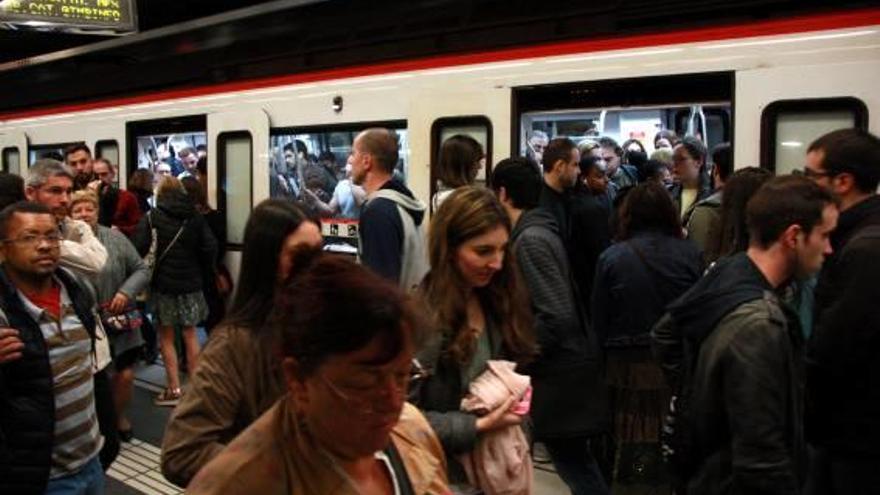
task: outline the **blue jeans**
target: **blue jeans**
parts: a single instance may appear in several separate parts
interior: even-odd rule
[[[45,495],[104,495],[105,484],[104,473],[97,455],[83,466],[81,470],[73,474],[49,480]]]
[[[572,495],[609,495],[609,489],[589,448],[589,439],[585,437],[548,440],[543,441],[559,476],[564,481],[571,491]]]

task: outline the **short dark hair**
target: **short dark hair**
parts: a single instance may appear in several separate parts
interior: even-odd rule
[[[733,151],[730,142],[725,142],[717,145],[713,148],[711,153],[714,169],[718,171],[718,176],[722,181],[726,181],[733,171]]]
[[[298,153],[308,154],[308,148],[305,142],[297,138],[294,142],[296,151]]]
[[[806,233],[810,233],[817,224],[821,222],[823,211],[828,204],[836,204],[835,199],[829,191],[803,176],[781,176],[766,182],[749,201],[746,208],[746,220],[749,230],[750,244],[766,248],[776,242],[784,231],[792,225],[799,225]]]
[[[480,161],[485,155],[483,148],[477,140],[470,136],[458,134],[448,138],[442,143],[438,158],[437,167],[438,178],[448,187],[455,188],[467,185],[471,183],[476,163]]]
[[[560,161],[567,162],[571,159],[571,151],[576,148],[575,142],[568,138],[554,138],[548,144],[544,151],[542,159],[542,167],[544,174],[551,171],[556,162]]]
[[[197,208],[203,207],[204,208],[208,208],[206,193],[200,181],[190,175],[181,179],[180,178],[181,184],[192,202]]]
[[[593,169],[597,168],[601,159],[591,154],[583,154],[580,159],[578,165],[581,177],[587,176]]]
[[[196,168],[199,173],[205,175],[207,175],[207,157],[200,157],[197,162],[197,164]]]
[[[359,264],[347,258],[314,250],[299,251],[292,264],[299,268],[278,291],[270,321],[280,338],[282,356],[296,358],[300,379],[312,376],[327,359],[359,350],[370,344],[375,339],[382,339],[384,354],[381,361],[388,362],[399,356],[409,337],[415,343],[415,333],[423,326],[409,298],[392,283]]]
[[[204,144],[199,144],[195,147],[197,151],[203,151],[207,152],[207,146]]]
[[[8,227],[12,218],[16,213],[45,214],[52,216],[53,220],[55,219],[54,215],[51,209],[44,204],[31,201],[19,201],[7,206],[0,211],[0,239],[4,240],[8,238]]]
[[[382,128],[370,128],[361,132],[360,137],[360,142],[363,148],[363,152],[367,153],[373,156],[382,170],[389,174],[393,174],[399,159],[398,144],[397,134],[388,129]]]
[[[654,159],[648,159],[639,169],[639,182],[645,182],[651,180],[662,181],[664,175],[663,171],[668,169],[667,164],[662,161]]]
[[[853,175],[857,188],[862,192],[868,193],[876,191],[880,180],[880,138],[864,130],[852,128],[833,131],[820,137],[811,143],[807,152],[822,151],[824,155],[822,163],[822,167],[833,175],[844,173],[849,173]]]
[[[682,239],[683,233],[678,212],[667,190],[660,184],[656,182],[646,182],[631,188],[625,196],[619,214],[618,237],[621,241],[633,237],[636,233],[651,230],[658,231],[666,235]]]
[[[10,205],[20,201],[25,201],[26,197],[24,193],[24,179],[18,175],[4,172],[0,172],[0,210]]]
[[[90,156],[92,155],[89,147],[84,143],[75,143],[65,148],[64,153],[64,157],[65,159],[70,155],[75,153],[79,151],[84,151]]]
[[[177,154],[178,157],[181,158],[191,155],[197,155],[197,153],[196,149],[190,146],[187,146],[179,151]]]
[[[617,156],[622,158],[624,152],[622,147],[612,138],[605,136],[599,138],[598,143],[601,148],[608,148],[612,149]]]
[[[283,152],[290,151],[290,152],[295,154],[295,151],[293,143],[287,143],[283,146],[282,151]]]
[[[533,161],[520,157],[502,159],[493,169],[491,180],[492,188],[497,194],[503,186],[507,195],[511,200],[515,208],[525,210],[531,209],[538,206],[542,183],[542,177],[538,172]]]

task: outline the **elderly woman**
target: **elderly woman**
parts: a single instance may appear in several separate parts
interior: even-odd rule
[[[98,224],[98,197],[91,191],[81,190],[72,195],[70,206],[71,218],[85,222],[91,227],[98,239],[107,250],[108,256],[106,263],[95,279],[96,300],[103,314],[114,315],[121,314],[132,309],[135,303],[135,296],[145,289],[149,281],[149,273],[146,265],[127,237],[115,228],[109,228]],[[132,437],[132,428],[125,411],[131,399],[133,388],[133,366],[138,359],[143,341],[140,330],[136,329],[122,332],[113,332],[107,328],[111,344],[115,369],[112,381],[115,406],[117,414],[117,427],[122,441],[130,441]]]
[[[297,267],[276,297],[272,327],[280,334],[279,354],[288,392],[198,473],[188,487],[188,494],[338,494],[378,493],[448,494],[442,447],[421,412],[405,402],[415,348],[414,330],[421,326],[406,296],[384,279],[350,260],[312,250],[300,251],[292,263]]]

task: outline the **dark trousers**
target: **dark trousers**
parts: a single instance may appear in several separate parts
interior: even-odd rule
[[[588,436],[571,438],[548,440],[543,441],[559,476],[564,481],[571,491],[572,495],[609,495],[609,489],[601,473],[598,465],[590,450],[590,442]]]
[[[880,495],[880,458],[866,459],[846,459],[835,457],[823,448],[817,448],[813,450],[805,495]]]
[[[104,439],[104,444],[99,454],[102,467],[106,471],[117,457],[120,449],[120,444],[117,427],[117,417],[108,370],[109,366],[94,375],[94,390],[96,413],[100,431]]]

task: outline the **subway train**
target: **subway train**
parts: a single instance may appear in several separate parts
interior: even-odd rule
[[[664,129],[701,136],[709,145],[731,140],[736,167],[761,165],[782,174],[801,167],[808,142],[830,129],[857,126],[880,135],[880,122],[868,116],[880,111],[880,8],[857,10],[652,34],[534,44],[482,52],[436,56],[209,85],[196,88],[169,88],[145,94],[52,107],[10,111],[0,114],[0,147],[3,170],[21,174],[29,163],[76,143],[87,143],[96,155],[119,164],[121,185],[137,168],[150,168],[188,146],[208,148],[209,201],[225,212],[230,246],[227,263],[235,274],[245,222],[253,206],[272,194],[270,177],[285,159],[286,152],[335,161],[341,170],[357,131],[374,125],[396,129],[400,139],[400,172],[417,197],[427,204],[437,184],[432,166],[442,140],[454,134],[469,134],[485,145],[487,168],[478,179],[484,180],[493,163],[504,157],[530,153],[530,138],[536,131],[578,139],[600,135],[622,140],[638,139],[651,151],[655,132]]]

